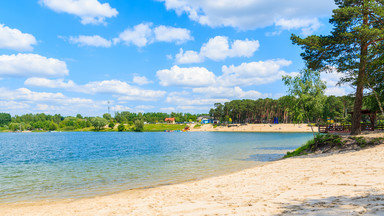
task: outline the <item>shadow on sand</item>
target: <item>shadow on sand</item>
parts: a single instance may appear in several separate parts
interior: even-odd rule
[[[322,199],[311,199],[304,202],[296,205],[288,204],[283,207],[283,213],[278,215],[314,215],[319,216],[330,215],[334,216],[345,215],[384,215],[384,195],[382,194],[374,195],[370,194],[363,196],[350,197],[344,196],[334,197],[330,197]]]

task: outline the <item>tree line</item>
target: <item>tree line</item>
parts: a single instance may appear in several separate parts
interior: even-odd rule
[[[143,122],[152,123],[164,123],[165,118],[175,118],[175,122],[195,122],[198,116],[203,114],[178,113],[172,112],[171,114],[158,112],[140,113],[142,112],[136,113],[125,111],[121,112],[116,112],[113,117],[110,113],[106,113],[101,117],[84,117],[80,114],[73,116],[67,116],[65,117],[59,114],[51,115],[42,113],[34,114],[27,114],[11,116],[9,113],[0,113],[0,130],[22,131],[27,130],[35,130],[52,131],[56,130],[71,131],[92,127],[96,130],[100,130],[104,127],[114,128],[116,124],[125,125],[134,125],[138,128],[142,128]]]
[[[354,96],[328,96],[321,94],[316,105],[312,104],[309,105],[308,101],[303,101],[297,97],[289,95],[274,99],[269,98],[253,100],[248,99],[238,100],[234,100],[224,103],[215,103],[213,108],[209,111],[210,116],[222,122],[230,122],[231,119],[233,123],[273,123],[276,117],[280,123],[299,123],[308,122],[305,112],[300,105],[307,103],[312,109],[308,114],[309,122],[325,124],[329,120],[342,123],[350,123],[353,117],[348,113],[353,111],[354,101]],[[373,94],[368,94],[364,97],[365,105],[363,108],[373,111],[378,111],[379,109],[377,102]],[[364,116],[363,121],[368,121],[368,117]],[[384,98],[383,94],[381,98]]]

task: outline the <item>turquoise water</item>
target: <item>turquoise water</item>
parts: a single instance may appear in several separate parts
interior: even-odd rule
[[[253,166],[260,163],[280,158],[288,150],[295,149],[311,138],[311,134],[303,133],[236,133],[202,132],[180,133],[121,133],[107,132],[103,133],[85,132],[65,132],[61,133],[0,133],[0,202],[10,202],[44,200],[50,200],[66,198],[76,198],[92,196],[136,188],[149,187],[197,179],[230,172]]]

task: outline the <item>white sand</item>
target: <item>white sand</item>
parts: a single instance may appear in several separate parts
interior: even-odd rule
[[[191,131],[207,131],[228,132],[311,132],[311,128],[306,124],[254,124],[240,125],[236,127],[219,126],[215,128],[214,128],[212,124],[206,124],[201,126],[201,128],[194,128],[194,125],[190,125]],[[317,132],[319,128],[315,127],[314,126],[314,131]]]
[[[116,194],[78,200],[16,204],[0,204],[0,215],[144,215],[278,215],[284,213],[290,215],[355,215],[367,213],[369,215],[384,215],[384,144],[376,147],[356,152],[324,156],[315,156],[304,158],[294,158],[272,162],[253,168],[222,176],[214,177],[198,181],[147,189],[127,191]]]

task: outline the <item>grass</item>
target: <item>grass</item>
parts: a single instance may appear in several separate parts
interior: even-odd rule
[[[183,130],[186,126],[186,124],[146,124],[148,125],[144,125],[144,132],[161,132],[167,130]]]
[[[287,152],[287,153],[283,158],[295,157],[296,156],[305,155],[309,153],[306,153],[307,150],[311,148],[312,145],[314,145],[314,141],[313,139],[308,141],[307,142],[307,143],[297,149],[292,152]]]
[[[341,137],[339,135],[331,134],[324,134],[326,135],[317,134],[316,138],[310,140],[305,144],[292,152],[287,152],[287,154],[283,157],[286,158],[293,157],[295,156],[306,155],[309,153],[324,149],[325,148],[335,148],[333,147],[341,148],[344,144]]]
[[[197,129],[201,128],[201,125],[199,124],[195,124],[197,125],[193,125],[195,126],[192,128]]]

